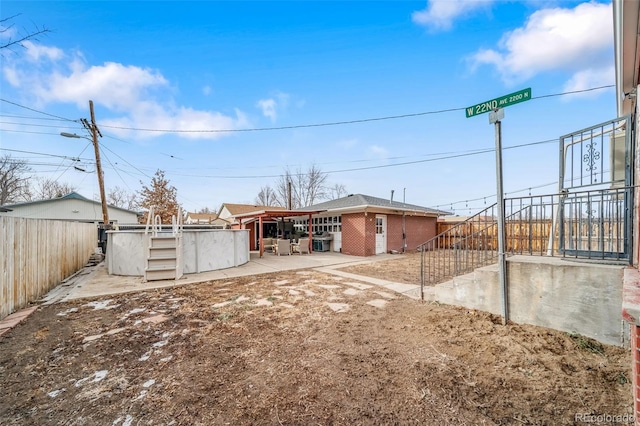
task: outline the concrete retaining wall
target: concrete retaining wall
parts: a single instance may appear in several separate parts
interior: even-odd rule
[[[624,265],[617,265],[581,262],[561,258],[547,257],[513,256],[507,260],[507,273],[509,289],[509,302],[508,306],[510,318],[514,322],[542,326],[564,331],[578,333],[606,344],[621,345],[623,332],[621,306]],[[442,303],[457,305],[503,315],[502,297],[497,264],[477,270],[473,273],[436,286],[434,290],[436,300]]]
[[[182,247],[183,253],[183,273],[187,274],[226,269],[244,264],[249,261],[249,230],[184,230],[183,235]],[[109,231],[106,261],[109,275],[137,276],[143,276],[146,263],[147,249],[144,231]]]

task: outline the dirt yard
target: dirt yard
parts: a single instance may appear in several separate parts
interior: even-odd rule
[[[366,264],[362,264],[341,268],[342,271],[365,276],[383,279],[390,281],[402,283],[419,285],[421,281],[420,271],[421,259],[421,252],[409,252],[404,254],[398,254],[394,259],[382,261],[376,261]],[[428,252],[426,256],[436,256],[436,253]]]
[[[630,351],[602,345],[582,337],[533,326],[500,325],[500,319],[487,314],[417,301],[383,291],[377,286],[310,270],[276,273],[41,307],[27,320],[0,338],[0,423],[7,425],[192,425],[255,424],[278,425],[334,424],[545,425],[575,424],[578,415],[631,415]]]

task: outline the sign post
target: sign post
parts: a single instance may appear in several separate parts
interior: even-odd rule
[[[498,255],[499,277],[502,294],[503,316],[503,325],[506,325],[509,319],[508,300],[508,283],[506,273],[505,234],[504,193],[503,186],[501,122],[504,118],[504,107],[522,102],[531,99],[531,87],[523,90],[488,101],[480,103],[465,109],[466,117],[468,118],[488,112],[489,112],[489,123],[495,125],[496,165],[496,176],[498,220],[497,222],[498,240]]]

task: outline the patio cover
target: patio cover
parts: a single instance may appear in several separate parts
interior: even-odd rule
[[[307,232],[309,236],[309,251],[312,252],[313,243],[312,238],[312,216],[326,211],[327,210],[263,210],[235,215],[234,218],[239,220],[242,227],[243,219],[256,220],[254,219],[259,219],[259,256],[262,257],[264,252],[263,237],[263,221],[271,219],[279,219],[283,221],[287,218],[306,216],[308,219],[308,228]]]

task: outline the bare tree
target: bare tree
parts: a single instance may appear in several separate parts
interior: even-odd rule
[[[216,209],[212,209],[208,207],[203,207],[197,211],[197,213],[202,214],[216,214],[217,210],[218,211],[217,207]]]
[[[334,184],[333,186],[328,189],[329,194],[329,198],[333,200],[344,197],[349,194],[348,193],[344,184]]]
[[[117,186],[111,189],[110,189],[106,196],[107,196],[107,203],[113,206],[130,210],[136,210],[139,206],[137,194],[129,192],[126,190]]]
[[[295,209],[312,205],[319,201],[327,198],[328,192],[325,186],[327,175],[321,171],[319,167],[315,165],[311,165],[306,172],[299,168],[293,173],[289,169],[285,169],[285,173],[280,177],[276,185],[276,190],[277,200],[282,206],[287,206],[289,197],[291,197],[291,208]]]
[[[49,178],[37,178],[32,181],[29,191],[26,197],[29,201],[46,199],[59,198],[77,190],[75,186],[69,183],[55,181]]]
[[[36,26],[31,30],[21,32],[15,29],[15,24],[12,22],[21,14],[17,14],[6,18],[0,19],[0,34],[5,41],[0,46],[0,50],[6,49],[10,49],[17,46],[24,47],[24,42],[30,40],[38,40],[39,36],[52,32],[44,26],[40,27]]]
[[[151,182],[150,186],[146,186],[141,182],[143,186],[141,191],[139,191],[140,202],[140,206],[148,210],[153,206],[155,215],[160,215],[163,223],[171,223],[172,216],[177,215],[180,206],[177,200],[177,189],[169,184],[169,180],[165,178],[165,173],[161,170],[157,170]]]
[[[260,191],[257,196],[255,200],[255,204],[265,206],[284,206],[278,202],[278,198],[276,193],[271,187],[267,185],[268,186],[261,187]]]
[[[12,159],[10,155],[0,156],[0,205],[27,200],[29,187],[28,182],[31,176],[28,174],[32,171],[27,165],[25,161]]]

